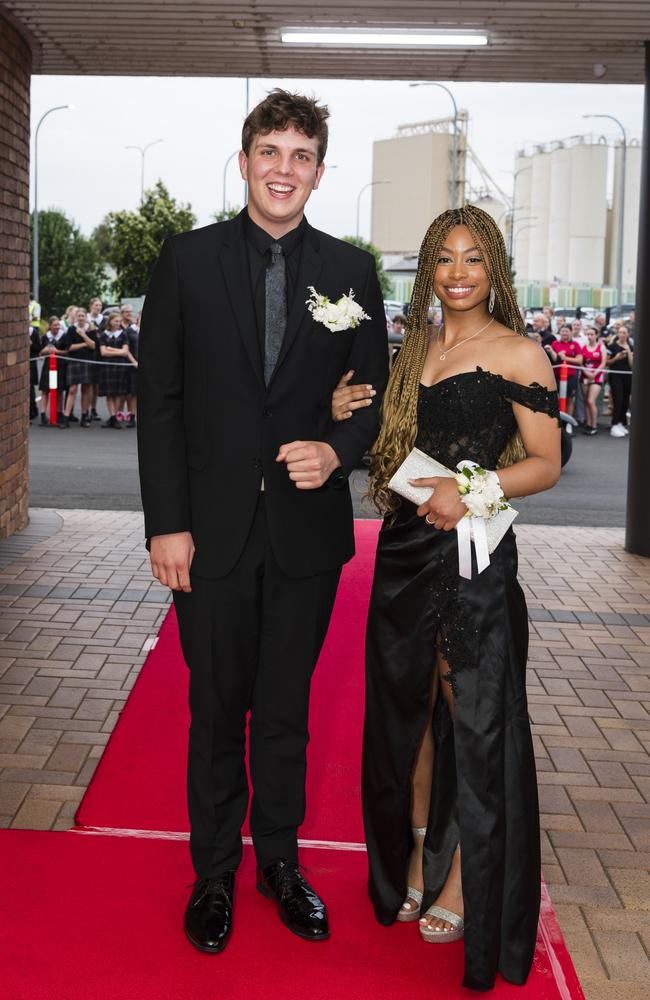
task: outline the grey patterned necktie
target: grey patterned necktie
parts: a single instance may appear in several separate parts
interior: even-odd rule
[[[272,243],[270,247],[270,262],[266,268],[265,281],[265,351],[264,372],[265,384],[268,385],[277,362],[286,330],[287,319],[286,272],[286,264],[282,246],[278,243]]]

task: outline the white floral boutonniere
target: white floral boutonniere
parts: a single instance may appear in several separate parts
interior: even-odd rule
[[[318,294],[313,286],[309,286],[310,296],[306,303],[311,314],[315,321],[324,325],[332,332],[338,332],[357,328],[363,320],[367,320],[371,318],[355,300],[353,290],[350,289],[349,294],[341,296],[336,302],[332,303],[327,296]]]

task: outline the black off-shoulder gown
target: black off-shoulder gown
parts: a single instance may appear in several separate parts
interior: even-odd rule
[[[528,639],[527,607],[517,576],[517,552],[514,532],[510,529],[492,555],[489,567],[478,576],[474,556],[472,580],[458,577],[457,533],[439,531],[417,516],[414,504],[402,501],[394,520],[386,519],[380,532],[367,629],[366,707],[363,754],[363,811],[369,859],[369,889],[379,923],[393,923],[405,897],[407,864],[412,845],[410,829],[410,779],[430,708],[430,693],[437,649],[445,656],[455,697],[455,721],[451,720],[445,699],[438,696],[434,712],[435,761],[430,813],[424,849],[425,890],[422,913],[434,902],[445,884],[454,849],[460,841],[465,921],[465,986],[479,990],[491,989],[497,970],[511,983],[525,983],[534,954],[540,899],[540,850],[537,784],[525,686]],[[512,402],[558,417],[557,395],[536,384],[525,386],[478,368],[419,389],[417,447],[449,467],[466,458],[490,470],[517,429]]]

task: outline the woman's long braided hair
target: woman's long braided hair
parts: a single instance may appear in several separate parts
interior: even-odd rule
[[[416,278],[410,304],[404,341],[392,370],[383,402],[381,430],[371,453],[369,495],[380,512],[389,513],[396,509],[397,500],[388,487],[389,480],[413,447],[417,433],[417,407],[419,388],[429,343],[428,311],[432,300],[434,276],[440,251],[449,232],[457,225],[465,225],[482,250],[486,270],[495,294],[493,317],[500,323],[522,335],[526,335],[525,325],[520,314],[511,280],[507,252],[502,234],[493,218],[480,208],[470,205],[446,211],[437,217],[429,227],[420,248]],[[526,456],[518,433],[508,444],[498,463],[500,468],[520,460]]]

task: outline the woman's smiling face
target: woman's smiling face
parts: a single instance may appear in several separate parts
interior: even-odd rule
[[[469,311],[487,299],[490,293],[490,281],[485,267],[483,250],[479,247],[466,226],[459,224],[450,230],[439,253],[434,275],[434,292],[444,306],[459,311]]]

